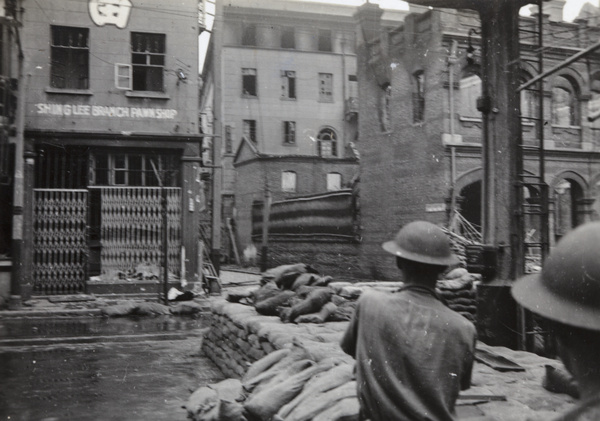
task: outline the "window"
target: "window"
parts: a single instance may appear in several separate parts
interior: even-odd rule
[[[329,73],[319,73],[319,101],[324,102],[333,102],[333,75]]]
[[[296,192],[296,173],[292,171],[283,171],[282,174],[282,191],[287,192]]]
[[[355,75],[348,75],[348,94],[349,98],[358,98],[358,83],[357,76]]]
[[[333,129],[329,128],[325,128],[320,131],[317,137],[317,143],[319,156],[324,157],[328,157],[337,156],[337,134]]]
[[[413,81],[414,84],[413,89],[413,123],[419,123],[423,122],[424,118],[425,97],[424,96],[424,73],[421,71],[414,74]]]
[[[294,71],[282,71],[282,89],[281,98],[286,99],[296,99],[296,75]]]
[[[328,173],[327,176],[327,191],[336,191],[341,189],[342,187],[342,179],[341,174],[337,173]]]
[[[67,89],[89,89],[89,29],[85,28],[81,28],[58,26],[51,26],[51,78],[50,83],[52,88]]]
[[[552,124],[559,126],[579,126],[579,106],[577,97],[577,93],[573,84],[564,76],[560,76],[555,78],[552,90]]]
[[[132,61],[132,85],[134,91],[154,91],[161,92],[164,90],[163,83],[163,76],[165,65],[165,42],[166,38],[164,34],[155,34],[131,32],[131,39]]]
[[[256,46],[256,25],[254,24],[246,24],[243,26],[242,41],[242,45],[249,46]]]
[[[153,163],[165,186],[174,187],[178,185],[178,176],[179,174],[177,157],[173,155],[158,154],[118,154],[92,153],[90,161],[90,184],[98,186],[160,186],[153,167]]]
[[[320,51],[331,52],[332,50],[332,35],[331,30],[321,29],[319,29],[318,34],[318,50]]]
[[[459,83],[460,95],[460,113],[462,116],[469,117],[481,118],[481,113],[477,109],[477,99],[481,96],[482,90],[482,82],[480,76],[471,72],[464,74]]]
[[[295,47],[295,31],[294,27],[282,27],[281,32],[281,48],[294,49]]]
[[[283,138],[284,144],[295,144],[296,142],[295,133],[296,135],[296,123],[293,121],[284,121],[284,140]]]
[[[538,102],[537,87],[533,86],[521,91],[520,94],[520,106],[521,116],[524,117],[523,123],[536,123],[534,119],[538,118]],[[523,74],[518,84],[522,84],[531,78],[528,74]]]
[[[243,134],[247,139],[251,141],[255,144],[257,143],[256,130],[256,121],[254,120],[244,120],[243,123]]]
[[[242,92],[244,96],[249,96],[256,97],[257,95],[256,69],[250,68],[242,68]]]
[[[225,128],[225,153],[229,153],[227,154],[233,153],[233,127],[230,125],[226,125]]]

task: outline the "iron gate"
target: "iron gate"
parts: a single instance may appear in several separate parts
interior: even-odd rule
[[[33,293],[48,295],[59,294],[71,294],[85,291],[87,275],[87,260],[88,250],[86,236],[88,191],[84,190],[60,189],[34,189],[34,240],[33,263]]]

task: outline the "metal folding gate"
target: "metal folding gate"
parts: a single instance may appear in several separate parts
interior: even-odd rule
[[[60,189],[34,189],[34,239],[33,262],[33,294],[51,295],[84,292],[87,278],[87,260],[88,250],[86,237],[88,190]]]

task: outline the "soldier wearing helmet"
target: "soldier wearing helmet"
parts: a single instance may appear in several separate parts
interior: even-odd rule
[[[600,348],[600,222],[593,222],[579,226],[561,239],[544,263],[541,273],[526,276],[517,281],[512,289],[512,295],[520,305],[542,317],[556,340],[558,355],[578,383],[581,399],[579,404],[571,411],[556,419],[556,421],[577,421],[600,420],[600,360],[597,355]]]
[[[375,421],[405,421],[420,420],[445,421],[454,419],[454,406],[460,390],[470,387],[470,383],[476,336],[475,326],[469,321],[444,305],[437,296],[435,288],[439,275],[449,267],[458,264],[458,258],[451,252],[448,239],[443,231],[435,225],[424,221],[415,221],[404,226],[393,240],[383,243],[383,249],[395,256],[397,266],[402,271],[404,287],[394,294],[371,291],[364,292],[358,302],[354,315],[340,344],[344,351],[356,359],[357,392],[360,404],[360,419]]]

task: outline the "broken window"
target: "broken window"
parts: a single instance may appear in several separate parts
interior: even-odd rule
[[[319,101],[324,102],[333,102],[333,75],[330,73],[319,73]]]
[[[295,71],[282,71],[282,92],[281,97],[285,99],[296,99],[296,76]]]
[[[89,89],[89,29],[85,28],[80,28],[60,26],[51,26],[51,60],[50,83],[52,88],[67,89]]]
[[[281,48],[294,49],[295,47],[295,31],[294,27],[282,27],[281,32]]]
[[[296,142],[295,133],[296,135],[296,122],[292,121],[284,121],[284,144],[295,144]]]
[[[318,49],[319,51],[330,52],[332,51],[332,34],[331,30],[327,29],[319,29],[318,34]]]
[[[244,96],[250,96],[257,97],[257,80],[256,69],[250,68],[242,68],[242,92]]]
[[[163,34],[140,33],[132,32],[131,37],[132,63],[132,85],[134,91],[156,91],[161,92],[164,90],[163,81],[163,76],[165,65],[165,44],[166,36]]]
[[[243,134],[247,139],[251,141],[255,144],[257,143],[256,132],[256,120],[244,120],[243,123]]]

